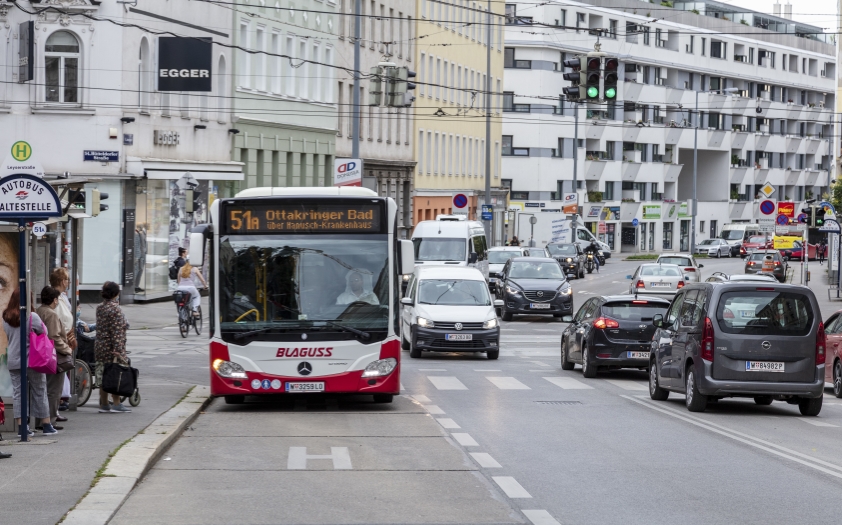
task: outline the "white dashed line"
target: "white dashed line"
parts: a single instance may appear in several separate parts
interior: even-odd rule
[[[477,452],[478,453],[470,453],[474,460],[483,468],[503,468],[490,454]]]
[[[533,361],[531,362],[540,366],[548,367],[552,366],[548,364],[540,361]]]
[[[426,405],[423,407],[427,410],[429,414],[434,415],[442,415],[446,413],[438,406],[436,405]]]
[[[468,433],[451,433],[452,437],[461,445],[466,447],[469,446],[480,446]]]
[[[494,476],[493,479],[509,498],[533,498],[513,477],[507,476]]]
[[[411,396],[414,400],[419,402],[420,403],[430,403],[430,400],[427,396],[423,395],[413,395],[415,396]]]
[[[429,381],[439,390],[467,390],[467,388],[458,378],[451,376],[428,376]]]
[[[643,382],[638,381],[626,380],[612,380],[608,379],[606,381],[612,384],[625,390],[638,391],[648,391],[648,384]]]
[[[524,514],[530,521],[534,525],[560,525],[560,523],[556,520],[545,510],[521,510]]]
[[[501,370],[499,369],[474,369],[474,371],[479,372],[501,372]]]
[[[437,420],[444,428],[449,429],[458,429],[462,428],[452,419],[450,418],[438,418]]]
[[[486,377],[489,381],[500,389],[507,390],[526,390],[530,389],[530,388],[515,378],[513,377]]]
[[[575,379],[567,377],[544,377],[544,379],[563,389],[592,389],[594,388]]]
[[[828,423],[812,418],[804,418],[798,417],[799,420],[817,427],[828,427],[837,428],[839,426]]]
[[[419,372],[445,372],[448,370],[444,369],[418,369]]]

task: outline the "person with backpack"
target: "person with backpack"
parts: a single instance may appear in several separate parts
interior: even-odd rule
[[[186,258],[187,254],[187,250],[184,248],[178,248],[178,257],[169,268],[169,278],[172,280],[178,280],[179,274],[179,270],[187,263]]]

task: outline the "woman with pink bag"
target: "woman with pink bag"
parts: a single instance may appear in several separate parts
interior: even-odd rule
[[[14,416],[17,424],[21,425],[21,366],[20,343],[20,292],[17,288],[10,297],[8,305],[2,315],[4,329],[8,342],[8,365],[13,387]],[[28,369],[27,377],[32,405],[30,409],[30,415],[41,421],[44,434],[55,434],[59,432],[51,425],[47,393],[47,384],[45,374]],[[45,333],[45,328],[39,316],[33,312],[29,319],[29,331],[40,335]],[[35,434],[28,428],[29,435]]]

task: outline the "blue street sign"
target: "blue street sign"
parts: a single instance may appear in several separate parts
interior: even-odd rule
[[[770,215],[774,213],[776,208],[775,203],[770,200],[763,200],[760,205],[760,211],[765,215]]]
[[[789,218],[785,215],[782,214],[777,216],[776,223],[779,225],[787,225],[789,222]]]
[[[119,162],[119,151],[86,150],[83,151],[83,152],[83,160],[86,161],[113,162]]]
[[[639,220],[636,218],[635,217],[632,221],[632,225],[635,227],[637,227],[639,224]]]
[[[482,205],[482,212],[481,216],[482,220],[492,220],[493,218],[493,212],[492,205]]]

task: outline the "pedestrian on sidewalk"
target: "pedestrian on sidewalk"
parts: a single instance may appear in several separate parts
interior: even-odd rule
[[[17,424],[21,425],[21,369],[20,338],[20,291],[18,287],[11,295],[8,305],[2,314],[4,331],[8,341],[7,355],[8,361],[8,366],[13,386],[13,406],[14,416]],[[47,391],[46,374],[35,372],[27,367],[27,376],[29,392],[31,402],[30,413],[41,424],[44,434],[56,434],[57,430],[51,425]],[[41,319],[36,313],[32,312],[29,317],[29,333],[44,334],[45,328]],[[32,431],[27,427],[29,434],[33,435]]]
[[[68,343],[74,353],[77,349],[77,341],[75,333],[74,320],[71,303],[66,293],[70,282],[68,271],[62,267],[57,267],[50,273],[50,285],[60,293],[59,302],[56,311],[66,335]],[[69,408],[68,403],[70,396],[70,381],[66,371],[62,395],[61,399],[60,410],[66,410]],[[68,421],[66,417],[59,415],[56,420],[60,422]]]
[[[200,272],[188,262],[179,270],[178,281],[178,291],[189,292],[191,295],[191,306],[194,317],[199,315],[199,308],[201,301],[201,297],[199,292],[195,285],[194,279],[197,278],[202,282],[204,288],[207,288],[207,284]]]
[[[51,422],[56,431],[64,428],[55,424],[59,415],[58,410],[67,369],[63,364],[67,363],[68,359],[72,362],[72,349],[68,343],[67,334],[56,311],[59,304],[60,292],[51,286],[45,286],[41,292],[41,304],[36,311],[46,327],[48,336],[53,342],[57,354],[58,366],[55,374],[47,374],[47,390]]]
[[[102,378],[105,364],[114,362],[124,365],[129,365],[126,350],[126,332],[128,328],[128,323],[119,305],[119,287],[115,282],[107,281],[103,286],[101,292],[103,302],[98,305],[96,311],[96,319],[97,335],[95,343],[96,373],[97,384],[102,385]],[[132,411],[123,406],[118,396],[111,394],[111,400],[109,404],[109,394],[100,388],[100,403],[99,413],[127,413]]]
[[[819,260],[819,264],[823,264],[826,255],[827,245],[825,239],[822,239],[817,247],[817,257]]]

